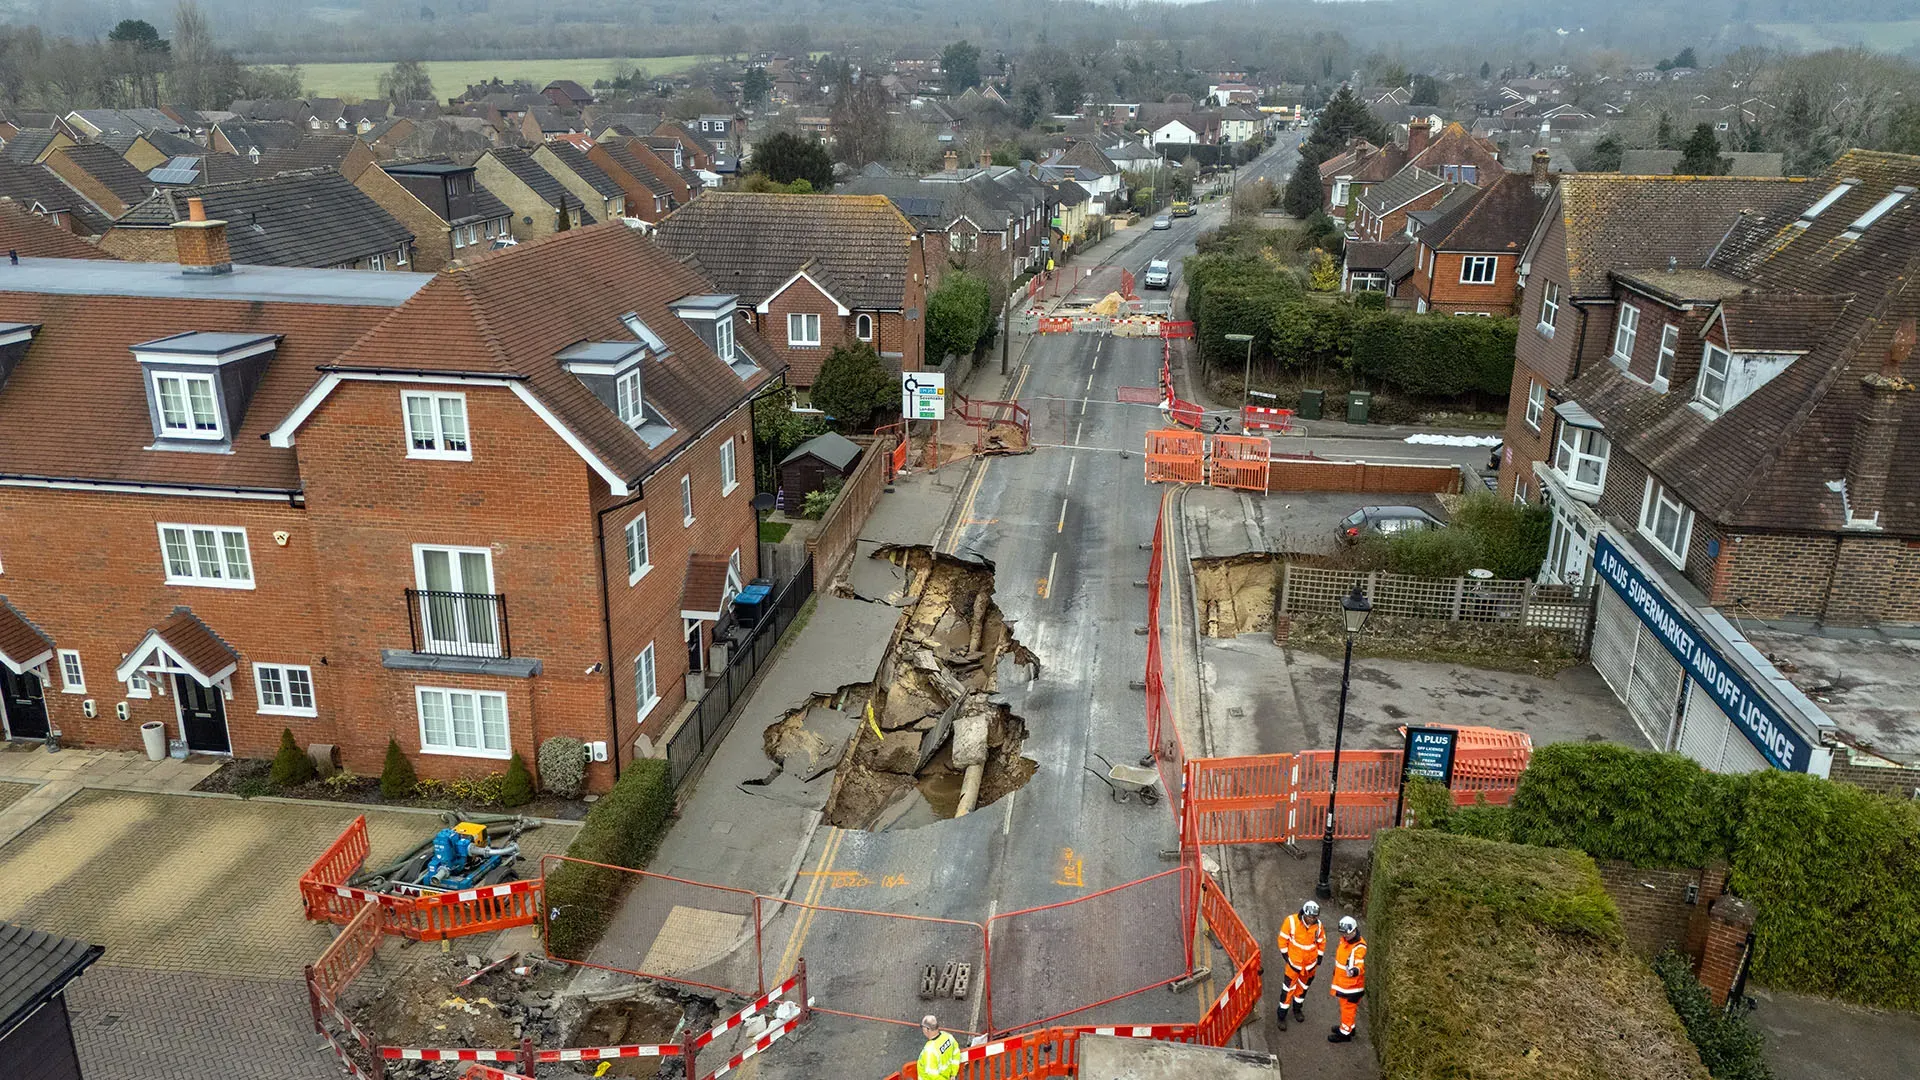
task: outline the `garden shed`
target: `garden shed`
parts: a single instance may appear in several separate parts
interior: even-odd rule
[[[103,955],[104,947],[0,921],[0,1075],[45,1080],[80,1080],[81,1072],[65,999],[66,987]]]
[[[785,497],[785,505],[790,508],[799,507],[808,495],[827,486],[833,480],[844,480],[854,469],[863,450],[860,445],[837,433],[829,432],[815,437],[799,445],[780,462],[778,468],[778,485]]]

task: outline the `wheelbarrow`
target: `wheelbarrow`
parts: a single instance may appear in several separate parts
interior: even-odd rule
[[[1106,782],[1114,801],[1124,803],[1136,794],[1144,804],[1155,805],[1160,797],[1159,787],[1160,777],[1157,769],[1137,765],[1115,764],[1096,753],[1092,754],[1107,767],[1107,771],[1102,773],[1087,766],[1082,766],[1089,772]]]

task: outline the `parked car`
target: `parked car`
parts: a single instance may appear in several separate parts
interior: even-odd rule
[[[1340,522],[1338,537],[1343,543],[1357,543],[1365,533],[1387,535],[1408,531],[1444,528],[1445,523],[1419,507],[1404,505],[1362,507]]]
[[[1156,231],[1169,229],[1173,226],[1170,217],[1163,215],[1155,218],[1152,223],[1151,228]]]
[[[1146,288],[1153,289],[1165,289],[1170,287],[1170,261],[1163,258],[1157,258],[1150,261],[1143,277],[1143,283]]]

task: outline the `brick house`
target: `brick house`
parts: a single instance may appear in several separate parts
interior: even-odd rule
[[[1553,189],[1553,175],[1547,171],[1548,152],[1537,152],[1532,174],[1507,173],[1421,232],[1415,240],[1415,272],[1410,280],[1416,299],[1416,310],[1462,315],[1511,317],[1516,314],[1519,299],[1518,278],[1519,259],[1534,231]]]
[[[608,221],[628,216],[626,209],[626,189],[587,157],[586,151],[564,139],[538,146],[531,154],[533,160],[580,200],[590,213],[601,221]]]
[[[1826,655],[1852,646],[1860,631],[1825,634],[1825,628],[1911,627],[1920,616],[1920,482],[1905,464],[1920,447],[1910,367],[1920,306],[1907,285],[1920,265],[1920,158],[1852,150],[1815,180],[1754,186],[1696,227],[1716,238],[1693,258],[1617,259],[1606,269],[1605,356],[1553,388],[1558,401],[1541,419],[1553,431],[1554,457],[1531,468],[1554,517],[1545,579],[1600,583],[1593,658],[1655,745],[1682,751],[1715,769],[1781,768],[1822,773],[1835,745],[1916,743],[1886,709],[1845,720],[1848,676],[1814,699],[1790,690],[1800,648],[1769,636],[1765,652],[1746,642],[1763,628],[1815,635]],[[1680,661],[1637,645],[1651,635]],[[1634,228],[1649,232],[1650,219],[1635,215]]]
[[[78,744],[132,748],[150,719],[197,752],[270,756],[285,726],[300,744],[335,743],[353,771],[374,774],[392,737],[427,778],[498,772],[511,752],[533,764],[539,743],[558,734],[597,744],[589,784],[605,791],[621,764],[656,750],[705,684],[700,672],[736,587],[757,572],[756,523],[737,457],[750,440],[750,401],[779,379],[779,360],[711,284],[624,225],[589,226],[487,254],[433,276],[231,266],[224,221],[191,219],[175,226],[181,264],[32,260],[0,283],[0,625],[0,718],[15,739],[57,728]],[[52,409],[92,418],[65,438],[32,421]]]
[[[1540,496],[1533,465],[1551,458],[1553,430],[1550,414],[1556,391],[1611,352],[1614,294],[1607,272],[1613,267],[1664,267],[1670,257],[1682,265],[1700,267],[1744,209],[1763,214],[1800,200],[1802,182],[1767,178],[1651,178],[1593,173],[1561,176],[1521,257],[1519,273],[1522,288],[1514,381],[1510,394],[1499,486],[1502,495],[1532,501]]]
[[[146,175],[105,145],[90,143],[71,146],[49,155],[44,164],[46,168],[109,215],[116,218],[151,195],[155,186]]]
[[[413,270],[433,273],[455,259],[471,257],[510,235],[511,210],[477,181],[475,167],[431,161],[405,164],[388,164],[363,170],[353,183],[382,208],[413,231],[415,237]]]
[[[1429,120],[1415,117],[1409,125],[1407,145],[1390,142],[1381,148],[1358,138],[1344,150],[1318,165],[1326,211],[1337,220],[1347,220],[1357,199],[1374,186],[1385,183],[1409,166],[1418,166],[1448,182],[1487,186],[1505,173],[1496,148],[1472,134],[1460,123],[1450,123],[1437,135],[1432,135]]]
[[[1049,238],[1048,187],[1013,167],[992,165],[989,154],[982,152],[980,165],[963,170],[958,167],[956,154],[948,152],[948,169],[924,177],[862,176],[836,187],[842,194],[883,195],[918,228],[928,257],[931,288],[937,288],[945,267],[969,267],[1008,283],[1021,272],[1044,262],[1041,241]]]
[[[164,187],[120,217],[100,243],[103,250],[122,259],[167,262],[176,258],[178,234],[174,225],[189,218],[189,203],[197,198],[213,217],[237,223],[226,240],[235,259],[256,266],[389,270],[408,269],[415,260],[416,235],[409,225],[388,212],[336,170],[317,170],[190,188]]]
[[[751,308],[754,325],[787,364],[789,380],[802,404],[825,358],[837,345],[856,340],[869,342],[889,366],[906,372],[923,368],[927,258],[915,227],[884,197],[875,195],[793,195],[718,191],[674,212],[660,223],[656,235],[660,245],[680,258],[691,259],[719,285]]]
[[[659,222],[679,204],[675,200],[675,186],[660,174],[672,170],[653,156],[653,152],[637,139],[616,138],[595,142],[585,152],[585,158],[622,188],[627,215],[652,223]],[[657,170],[647,159],[659,165]]]
[[[523,150],[516,147],[500,147],[488,151],[476,161],[476,179],[510,209],[509,228],[514,239],[525,240],[594,223],[595,219],[585,208],[581,199],[570,191]]]
[[[1347,235],[1349,240],[1378,243],[1394,239],[1408,233],[1408,213],[1428,209],[1438,204],[1456,186],[1417,166],[1410,166],[1383,183],[1366,190],[1353,200],[1353,211],[1348,222]]]

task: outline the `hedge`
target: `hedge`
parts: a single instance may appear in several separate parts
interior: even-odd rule
[[[1731,1013],[1713,1006],[1706,990],[1693,975],[1690,960],[1670,950],[1656,958],[1651,965],[1664,984],[1668,999],[1714,1080],[1770,1080],[1771,1074],[1765,1060],[1764,1036],[1755,1028],[1744,1011]]]
[[[1489,841],[1428,830],[1396,829],[1381,834],[1375,842],[1365,933],[1369,941],[1369,991],[1365,1005],[1384,1080],[1511,1080],[1546,1077],[1606,1077],[1610,1080],[1704,1080],[1707,1074],[1655,976],[1626,946],[1619,915],[1590,858],[1581,853]]]
[[[1498,831],[1492,820],[1506,814],[1505,832],[1518,842],[1568,848],[1645,867],[1694,868],[1722,861],[1729,866],[1729,889],[1757,905],[1752,978],[1758,983],[1896,1009],[1920,1010],[1920,806],[1807,775],[1768,770],[1742,775],[1712,774],[1684,756],[1602,744],[1554,744],[1537,749],[1507,812],[1488,807],[1475,821],[1416,810],[1423,823],[1452,831]]]
[[[652,757],[629,764],[614,788],[594,804],[566,853],[567,858],[609,865],[595,866],[572,862],[559,863],[544,879],[549,954],[565,959],[584,960],[607,928],[632,876],[608,867],[645,868],[669,826],[674,804],[669,763]]]

